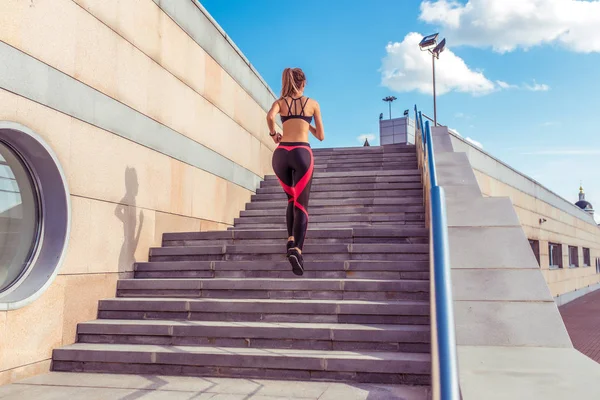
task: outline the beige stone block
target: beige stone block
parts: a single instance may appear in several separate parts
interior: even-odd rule
[[[146,80],[146,84],[148,87],[147,98],[148,108],[143,112],[161,123],[170,127],[178,132],[183,133],[181,127],[183,123],[179,119],[181,114],[177,111],[179,106],[183,105],[186,99],[182,98],[186,94],[184,90],[185,86],[158,64],[152,63],[148,68],[148,74]]]
[[[41,137],[52,149],[56,155],[68,179],[71,139],[71,118],[54,110],[4,90],[0,89],[0,120],[4,120],[16,122],[29,128]]]
[[[192,215],[193,180],[193,170],[195,168],[187,164],[185,164],[174,159],[171,159],[171,202],[169,210],[172,213],[184,215]]]
[[[223,71],[221,74],[221,90],[219,108],[221,108],[225,113],[233,118],[235,114],[236,94],[236,87],[240,87],[234,80],[227,72]]]
[[[196,232],[201,231],[201,225],[204,221],[197,218],[187,217],[183,216],[158,212],[156,214],[155,240],[153,246],[160,246],[162,240],[162,236],[164,233],[175,232]]]
[[[9,369],[49,359],[53,348],[60,346],[62,342],[63,315],[65,295],[65,281],[64,276],[59,275],[41,297],[29,305],[19,309],[7,312],[6,316],[4,340],[0,341],[0,366],[4,369]]]
[[[233,225],[218,222],[214,221],[205,220],[201,220],[200,231],[204,232],[209,231],[219,231],[228,230],[226,229],[230,227]]]
[[[111,31],[110,35],[117,43],[115,52],[111,55],[110,53],[104,53],[98,57],[114,57],[116,65],[115,70],[115,83],[111,92],[114,98],[136,110],[143,114],[153,116],[149,111],[149,98],[151,89],[161,86],[162,82],[154,80],[153,72],[162,71],[162,68],[152,61],[135,47]]]
[[[190,38],[189,37],[186,56],[186,60],[184,64],[185,68],[183,80],[189,85],[198,93],[202,95],[205,95],[206,71],[206,61],[207,55],[205,51]]]
[[[211,102],[216,105],[220,105],[220,100],[222,80],[221,76],[224,72],[214,59],[210,55],[206,54],[205,59],[205,97]]]
[[[0,15],[0,36],[4,42],[27,53],[36,58],[72,76],[75,57],[76,25],[83,12],[80,7],[68,0],[42,0],[33,2],[21,1],[2,1],[2,11]]]
[[[160,55],[158,61],[162,66],[180,79],[185,76],[187,60],[187,56],[190,46],[188,42],[192,40],[166,13],[162,12],[160,14],[158,29],[160,42]]]
[[[549,288],[552,296],[555,297],[560,295],[566,292],[564,288],[565,287],[565,283],[561,281],[562,282],[556,282],[549,284]]]
[[[262,143],[256,138],[250,135],[249,140],[250,144],[247,150],[248,158],[249,156],[249,162],[248,169],[249,169],[258,175],[260,175],[262,171],[262,167],[263,163],[261,159],[261,155],[262,155],[261,151]]]
[[[165,15],[153,1],[143,0],[134,1],[126,0],[118,0],[119,7],[118,22],[118,32],[124,36],[137,47],[141,49],[149,56],[155,59],[159,58],[161,29],[154,29],[162,22]],[[170,23],[173,23],[169,18]]]
[[[227,202],[226,193],[226,181],[214,175],[196,169],[193,173],[192,217],[214,221],[224,222],[225,214],[225,203]]]
[[[250,104],[252,101],[250,97],[244,89],[240,86],[236,84],[234,88],[234,110],[233,117],[235,121],[239,124],[248,128],[254,135],[257,133],[256,126],[253,126],[250,107]]]
[[[122,202],[117,204],[108,202],[94,200],[90,202],[90,217],[89,248],[88,252],[90,273],[127,272],[133,271],[133,265],[141,255],[140,261],[147,259],[149,245],[154,242],[154,212],[135,207],[131,205],[135,200],[124,198]]]
[[[116,294],[116,285],[118,278],[118,274],[87,274],[83,275],[72,275],[63,277],[65,294],[64,311],[62,334],[62,346],[74,343],[76,339],[77,324],[81,322],[92,320],[97,318],[98,303],[100,299],[113,298]]]
[[[218,222],[223,222],[230,225],[233,225],[233,219],[239,217],[240,211],[244,209],[246,203],[250,201],[251,192],[248,190],[232,183],[227,181],[225,212],[225,219]]]
[[[136,227],[130,225],[129,207],[125,205],[108,202],[94,200],[90,202],[90,222],[88,258],[88,272],[93,273],[101,273],[125,271],[132,270],[133,255],[128,245],[128,241],[132,240],[136,232]]]
[[[4,371],[0,371],[0,386],[26,379],[36,375],[44,374],[50,371],[51,364],[51,360],[47,359],[42,361],[10,369]]]
[[[90,14],[85,12],[80,8],[69,2],[81,11],[77,16],[77,27],[75,32],[76,44],[74,77],[79,80],[112,97],[119,98],[117,88],[127,83],[118,80],[117,70],[124,64],[131,61],[121,58],[119,49],[125,42],[110,29],[95,18]]]
[[[0,348],[2,348],[2,343],[7,343],[7,329],[6,325],[7,317],[7,312],[5,311],[0,311]],[[4,365],[3,367],[0,363],[0,371],[4,370]],[[0,385],[2,385],[1,379],[0,381]]]
[[[71,192],[76,195],[118,203],[132,205],[144,208],[168,211],[171,203],[171,197],[170,186],[171,174],[169,157],[107,132],[77,120],[73,120],[73,130],[71,144]]]
[[[68,246],[65,258],[61,267],[58,272],[60,274],[80,274],[88,272],[90,258],[89,257],[91,227],[90,222],[91,205],[92,200],[77,196],[71,196],[71,228]]]
[[[262,143],[260,149],[261,171],[261,176],[270,175],[274,174],[272,166],[272,156],[273,152],[267,147]]]
[[[78,120],[73,120],[73,125],[71,141],[71,154],[70,158],[71,166],[69,173],[71,192],[76,195],[91,198],[102,199],[114,202],[120,201],[125,189],[124,172],[121,164],[120,155],[124,150],[132,150],[128,143],[120,142],[115,135],[97,128]]]
[[[232,226],[232,225],[220,223],[218,223],[217,230],[225,230],[231,226]]]

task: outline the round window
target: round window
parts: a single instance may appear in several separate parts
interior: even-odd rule
[[[0,121],[0,310],[9,310],[23,307],[37,299],[52,283],[65,256],[70,230],[70,197],[66,179],[57,157],[47,143],[38,135],[25,126],[10,121]],[[61,132],[52,132],[59,136]]]
[[[26,273],[35,253],[38,241],[40,226],[40,212],[37,191],[29,169],[18,154],[5,143],[0,141],[0,292],[7,289]]]

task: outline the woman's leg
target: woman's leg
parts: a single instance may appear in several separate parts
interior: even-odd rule
[[[308,206],[313,174],[314,162],[313,155],[310,147],[305,147],[300,151],[296,151],[293,164],[294,170],[294,176],[296,195],[294,203],[294,216],[293,233],[295,240],[296,247],[301,251],[303,247],[305,237],[308,226]]]
[[[286,212],[286,222],[288,235],[288,239],[293,236],[294,216],[294,207],[295,191],[293,185],[293,171],[290,165],[287,151],[280,149],[276,149],[273,154],[272,163],[273,169],[288,199],[288,204]]]

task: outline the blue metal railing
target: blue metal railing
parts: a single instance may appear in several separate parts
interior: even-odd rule
[[[435,157],[429,121],[423,127],[423,117],[415,105],[415,112],[418,126],[421,132],[421,150],[426,161],[422,168],[427,167],[430,186],[429,200],[430,208],[430,226],[433,248],[433,271],[435,306],[435,315],[437,340],[435,344],[437,348],[438,362],[439,395],[441,400],[461,400],[459,383],[453,305],[449,248],[445,194],[444,189],[438,185]]]

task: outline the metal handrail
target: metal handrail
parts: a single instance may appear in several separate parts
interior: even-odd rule
[[[432,122],[434,122],[434,119],[433,119],[425,114],[423,112],[422,117],[424,117],[428,120]],[[441,126],[443,125],[438,122],[436,125],[437,126]]]
[[[433,271],[435,306],[435,319],[437,330],[437,340],[435,344],[437,348],[438,362],[439,395],[441,400],[461,400],[461,396],[459,383],[454,318],[448,233],[445,194],[444,189],[438,185],[435,157],[429,121],[423,126],[423,114],[417,111],[416,104],[415,109],[417,125],[421,132],[421,138],[424,145],[421,149],[425,156],[430,186],[430,226],[433,245]]]

